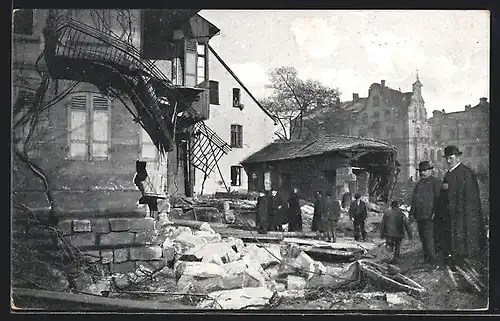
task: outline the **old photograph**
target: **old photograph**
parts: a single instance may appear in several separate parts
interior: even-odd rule
[[[251,10],[159,9],[12,9],[11,158],[11,244],[10,313],[65,311],[217,312],[294,311],[352,312],[485,311],[489,308],[490,11],[484,10]]]

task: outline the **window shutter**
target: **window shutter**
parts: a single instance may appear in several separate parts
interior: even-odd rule
[[[87,96],[84,94],[76,94],[71,97],[71,108],[78,109],[87,109]]]
[[[93,108],[95,111],[96,109],[103,110],[107,110],[109,107],[109,101],[108,97],[101,95],[97,94],[93,94],[92,98]]]
[[[210,87],[210,104],[220,105],[219,104],[219,82],[211,80],[209,81]]]

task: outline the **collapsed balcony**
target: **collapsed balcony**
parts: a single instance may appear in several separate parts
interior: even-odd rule
[[[135,108],[135,112],[129,109],[129,111],[148,133],[155,145],[161,153],[171,151],[175,145],[175,134],[187,130],[202,119],[201,115],[194,109],[186,98],[157,67],[154,63],[142,59],[138,50],[133,46],[109,34],[77,21],[64,17],[59,17],[50,22],[44,30],[45,44],[44,55],[48,70],[52,77],[90,83],[94,84],[101,92],[117,96],[128,96]]]

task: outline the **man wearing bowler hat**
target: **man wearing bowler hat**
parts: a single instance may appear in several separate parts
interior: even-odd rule
[[[411,219],[417,221],[419,235],[422,245],[424,260],[425,263],[434,264],[436,263],[436,257],[434,239],[434,228],[433,223],[436,207],[436,202],[438,198],[440,190],[440,180],[433,176],[433,166],[427,161],[423,161],[419,163],[419,173],[421,178],[417,183],[413,191],[411,207],[409,215]]]
[[[434,222],[436,239],[436,249],[439,255],[445,258],[445,264],[452,266],[461,265],[467,260],[477,267],[483,276],[487,278],[487,258],[488,252],[485,222],[481,207],[478,183],[474,172],[467,166],[461,163],[460,156],[462,152],[455,146],[451,145],[444,148],[444,156],[449,168],[444,177],[441,185]]]

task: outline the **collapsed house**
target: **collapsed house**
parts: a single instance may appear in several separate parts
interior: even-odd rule
[[[393,146],[381,141],[356,137],[327,135],[321,137],[294,141],[276,142],[270,144],[241,162],[249,178],[248,191],[261,191],[273,189],[287,193],[297,187],[302,198],[312,200],[315,191],[330,192],[338,198],[348,191],[352,193],[358,192],[365,196],[378,200],[387,201],[390,196],[399,172],[399,167],[397,161],[397,150]]]

